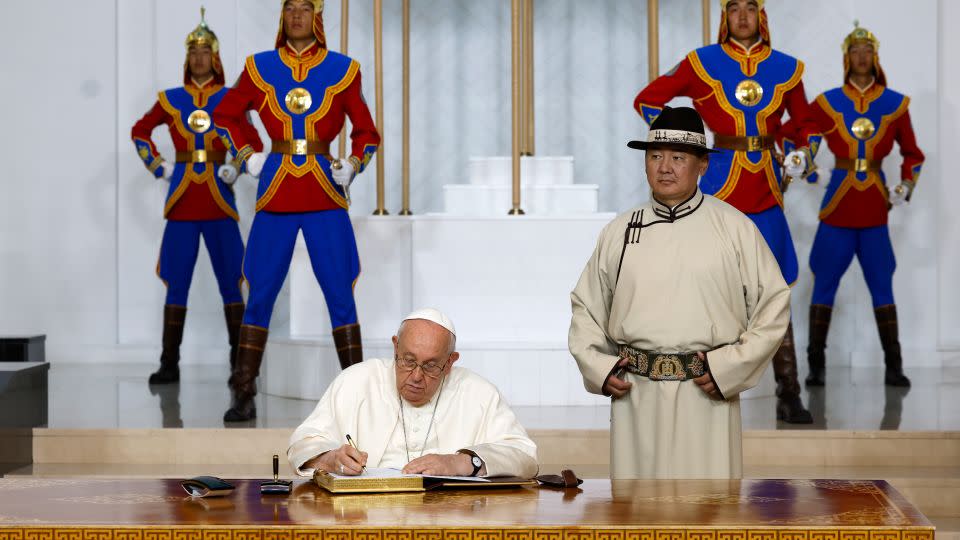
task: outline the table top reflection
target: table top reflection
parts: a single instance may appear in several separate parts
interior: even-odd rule
[[[236,490],[227,497],[201,499],[188,497],[176,480],[124,480],[15,478],[0,478],[0,539],[5,529],[114,528],[228,529],[375,528],[408,529],[568,529],[589,530],[693,528],[699,530],[810,530],[827,528],[842,531],[885,530],[902,539],[933,538],[933,528],[929,521],[885,481],[806,480],[645,480],[627,481],[587,480],[579,489],[525,488],[503,489],[478,488],[420,493],[331,495],[308,481],[295,482],[291,495],[260,495],[258,480],[235,480]]]

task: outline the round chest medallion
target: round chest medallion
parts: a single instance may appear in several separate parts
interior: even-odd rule
[[[875,132],[875,127],[872,121],[868,118],[864,117],[860,117],[853,122],[851,128],[852,133],[857,139],[862,140],[869,139]]]
[[[745,106],[752,106],[756,105],[761,101],[763,94],[763,89],[761,85],[755,81],[747,79],[740,82],[737,86],[735,92],[735,96],[740,103]]]
[[[191,130],[196,133],[202,133],[207,131],[211,125],[211,117],[205,110],[195,110],[188,116],[188,125]]]
[[[288,109],[295,114],[302,114],[308,110],[312,104],[312,97],[308,90],[298,87],[289,91],[285,97],[285,104]]]

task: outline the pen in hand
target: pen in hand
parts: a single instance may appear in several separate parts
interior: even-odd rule
[[[346,434],[346,439],[349,444],[359,453],[360,451],[356,444],[352,438],[349,434]],[[362,472],[365,471],[365,466],[361,464],[361,468]]]

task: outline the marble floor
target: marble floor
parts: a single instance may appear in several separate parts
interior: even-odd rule
[[[229,402],[226,367],[188,364],[182,368],[180,385],[150,387],[146,378],[155,366],[144,364],[103,365],[53,363],[49,375],[49,416],[47,428],[202,428],[225,427],[221,417]],[[914,383],[911,389],[896,389],[883,386],[882,371],[863,368],[831,368],[826,388],[804,389],[802,398],[816,418],[812,426],[796,426],[778,422],[774,415],[775,397],[744,399],[742,403],[743,429],[801,429],[947,431],[960,430],[960,367],[942,368],[913,368],[907,371]],[[514,407],[521,421],[528,429],[604,429],[609,426],[609,406],[587,407]],[[313,410],[315,402],[260,394],[258,398],[258,418],[251,423],[229,424],[235,427],[294,428]]]

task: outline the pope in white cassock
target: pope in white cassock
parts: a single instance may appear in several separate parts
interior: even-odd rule
[[[395,357],[391,359],[370,359],[345,369],[330,385],[313,412],[292,434],[287,454],[289,462],[299,475],[310,476],[317,469],[348,475],[360,474],[363,466],[399,468],[406,473],[461,476],[514,476],[530,478],[538,473],[537,449],[495,386],[467,369],[453,366],[457,359],[455,327],[447,316],[434,309],[421,309],[407,315],[393,339]],[[357,448],[347,443],[346,434],[350,434]]]
[[[665,108],[652,125],[647,141],[630,141],[628,147],[645,150],[646,175],[652,191],[651,201],[616,218],[605,227],[572,295],[572,317],[568,345],[579,366],[587,391],[611,396],[611,478],[734,478],[742,476],[741,420],[738,394],[756,385],[782,340],[788,325],[790,293],[775,259],[754,223],[731,205],[700,192],[696,180],[707,170],[709,155],[702,120],[693,108]]]

